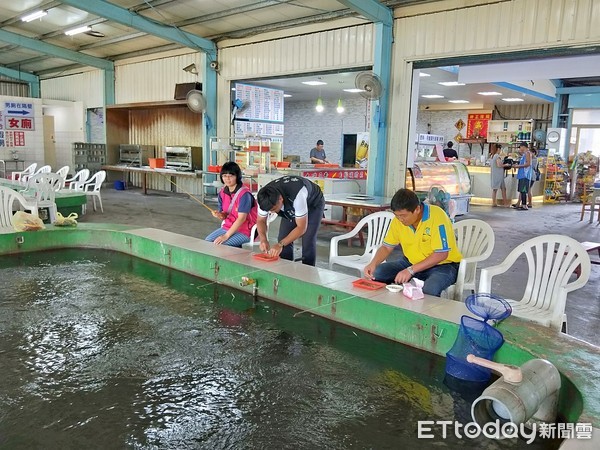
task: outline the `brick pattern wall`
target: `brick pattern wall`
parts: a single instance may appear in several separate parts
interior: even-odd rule
[[[302,162],[308,162],[310,150],[314,147],[318,139],[324,140],[324,147],[328,160],[333,163],[342,164],[342,152],[343,134],[354,134],[368,130],[367,122],[370,112],[370,106],[361,96],[355,99],[347,100],[343,103],[345,110],[342,114],[336,113],[337,99],[324,99],[324,110],[321,114],[315,110],[316,102],[297,102],[286,100],[285,105],[285,134],[283,142],[283,155],[299,155]]]

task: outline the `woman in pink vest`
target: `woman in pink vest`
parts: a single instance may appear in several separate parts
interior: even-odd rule
[[[248,188],[242,184],[242,173],[240,167],[234,162],[226,162],[222,167],[220,174],[221,182],[225,185],[218,194],[218,210],[213,211],[212,215],[222,221],[221,227],[210,234],[206,237],[207,241],[213,242],[218,245],[222,244],[230,246],[239,247],[250,240],[250,233],[253,226],[256,222],[257,214],[257,205],[256,201]]]

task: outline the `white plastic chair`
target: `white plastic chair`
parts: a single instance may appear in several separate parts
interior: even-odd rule
[[[474,294],[476,287],[476,272],[478,263],[489,258],[493,251],[495,243],[495,237],[493,229],[488,223],[481,220],[473,219],[465,219],[453,224],[453,228],[456,238],[457,245],[462,255],[462,259],[459,265],[457,279],[456,283],[450,286],[443,292],[441,296],[447,298],[451,298],[457,301],[462,301],[463,291],[468,288]]]
[[[28,180],[27,189],[22,192],[29,205],[23,208],[32,212],[32,214],[37,215],[40,208],[48,208],[50,222],[53,223],[56,219],[57,206],[55,202],[56,191],[59,190],[62,183],[62,178],[58,175],[54,173],[37,173]]]
[[[94,211],[96,211],[96,198],[98,198],[101,210],[103,213],[103,206],[100,191],[103,183],[106,177],[106,171],[102,170],[97,172],[90,178],[85,183],[82,190],[84,191],[87,197],[92,197]],[[82,213],[85,214],[87,209],[87,205],[85,203],[82,208]]]
[[[65,182],[69,172],[70,168],[69,166],[63,166],[56,172],[62,179],[62,181],[60,189],[63,189],[65,186]]]
[[[0,186],[0,231],[14,231],[13,224],[13,218],[15,210],[23,210],[31,208],[32,205],[26,200],[24,196],[10,188],[2,186]],[[33,209],[32,214],[37,217],[37,208]],[[15,201],[17,204],[17,208],[15,209]]]
[[[332,238],[330,242],[329,269],[332,269],[334,264],[356,269],[360,272],[361,277],[364,276],[363,268],[370,263],[375,253],[383,241],[391,223],[395,216],[391,211],[382,211],[370,214],[361,219],[352,230],[344,234]],[[358,234],[366,225],[367,229],[367,236],[365,242],[365,248],[363,254],[346,255],[344,256],[338,254],[338,245],[340,241],[352,238]]]
[[[22,182],[26,183],[27,182],[29,178],[38,174],[45,173],[51,173],[51,169],[52,170],[50,165],[45,165],[37,169],[33,175],[23,175],[21,179],[23,181]]]
[[[528,264],[528,276],[523,297],[519,300],[507,299],[513,309],[512,315],[530,320],[552,328],[566,332],[566,320],[565,307],[568,293],[584,286],[590,277],[591,265],[589,255],[580,243],[574,239],[563,235],[543,235],[531,239],[521,244],[508,254],[503,262],[495,266],[481,269],[479,287],[479,293],[492,293],[492,277],[508,272],[519,257],[525,257]],[[581,273],[579,277],[574,276],[575,271],[580,267]]]
[[[26,168],[22,171],[20,171],[12,172],[12,180],[15,181],[23,183],[27,180],[23,180],[23,177],[28,177],[34,174],[37,167],[37,163],[32,163]]]
[[[89,169],[82,169],[77,172],[74,176],[65,180],[65,185],[68,185],[69,190],[83,190],[86,181],[89,179],[90,171]]]
[[[251,228],[250,237],[250,241],[242,245],[242,248],[254,251],[254,247],[259,245],[260,243],[259,241],[255,241],[255,237],[257,236],[257,223]],[[268,233],[270,224],[279,216],[275,213],[269,212],[266,225],[267,227],[267,235]]]

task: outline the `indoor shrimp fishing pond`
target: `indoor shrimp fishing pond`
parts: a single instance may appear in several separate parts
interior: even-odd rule
[[[458,439],[451,433],[424,441],[417,439],[417,420],[456,420],[469,423],[471,403],[479,392],[463,392],[447,387],[443,357],[402,345],[311,314],[296,315],[297,310],[252,295],[122,253],[107,250],[67,249],[0,256],[0,352],[3,379],[0,385],[0,447],[14,449],[47,448],[99,448],[314,449],[371,449],[416,448],[428,445],[451,448],[557,448],[560,442],[546,440],[527,445],[521,440]]]

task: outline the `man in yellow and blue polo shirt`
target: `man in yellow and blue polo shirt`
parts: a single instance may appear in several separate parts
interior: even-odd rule
[[[365,277],[387,283],[404,283],[415,277],[424,281],[423,293],[431,295],[439,296],[443,290],[456,282],[459,264],[462,256],[458,249],[451,221],[445,211],[437,206],[421,203],[413,191],[406,189],[399,189],[391,200],[391,209],[396,217],[392,222],[382,245],[377,251],[373,259],[364,269]],[[402,247],[403,255],[399,260],[384,262],[398,244]]]

